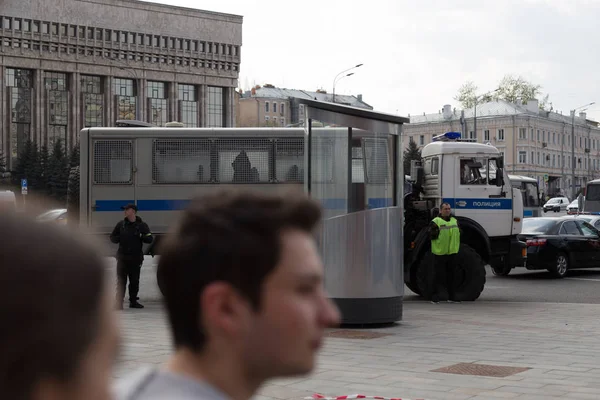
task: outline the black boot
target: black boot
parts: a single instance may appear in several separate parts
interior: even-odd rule
[[[136,308],[141,309],[145,307],[136,300],[130,302],[129,308]]]

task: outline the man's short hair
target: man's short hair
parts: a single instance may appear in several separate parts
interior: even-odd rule
[[[193,199],[183,214],[174,232],[165,239],[157,272],[157,280],[165,302],[176,347],[187,347],[195,351],[201,351],[207,339],[201,325],[200,295],[206,286],[217,281],[228,282],[258,310],[260,306],[261,291],[264,281],[277,265],[281,255],[281,233],[287,229],[297,229],[311,234],[321,217],[321,208],[317,203],[296,192],[287,194],[261,194],[250,191],[219,191],[210,195]]]
[[[101,306],[104,287],[104,268],[102,260],[94,249],[60,228],[5,214],[0,216],[0,357],[0,386],[3,399],[28,399],[36,384],[43,378],[55,379],[60,382],[67,382],[77,374],[80,363],[99,330]]]
[[[440,211],[444,206],[445,205],[451,208],[451,205],[447,202],[442,202],[440,205]]]

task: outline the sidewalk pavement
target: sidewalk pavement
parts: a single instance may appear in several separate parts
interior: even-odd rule
[[[600,399],[600,348],[597,337],[600,330],[600,305],[538,303],[474,302],[455,304],[407,301],[403,321],[391,327],[372,329],[332,329],[319,358],[318,367],[311,376],[272,381],[262,388],[255,400],[278,399],[301,399],[316,393],[331,396],[355,394],[414,399],[548,399],[554,398]],[[126,309],[119,312],[125,347],[114,377],[119,378],[143,365],[164,363],[172,349],[164,312],[159,302],[149,302],[143,310]],[[475,373],[505,377],[463,375],[474,367],[469,363],[482,364]],[[433,371],[459,364],[468,363],[456,367],[458,374]],[[500,366],[522,368],[515,370],[496,368]]]

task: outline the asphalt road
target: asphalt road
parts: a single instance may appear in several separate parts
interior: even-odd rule
[[[600,269],[572,270],[564,279],[556,279],[546,271],[529,271],[524,268],[513,269],[509,276],[502,277],[494,276],[489,268],[486,268],[487,272],[485,289],[477,301],[510,302],[540,302],[563,303],[577,303],[600,304]],[[421,298],[405,287],[405,301],[422,301]]]

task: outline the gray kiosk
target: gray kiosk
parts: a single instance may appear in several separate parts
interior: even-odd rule
[[[404,290],[403,271],[403,184],[404,178],[401,141],[402,124],[410,122],[407,118],[375,112],[363,109],[307,99],[298,99],[300,113],[304,112],[304,122],[306,137],[304,183],[306,192],[313,198],[319,200],[324,208],[323,226],[319,236],[319,243],[325,267],[325,286],[329,296],[335,301],[342,313],[342,322],[346,324],[390,323],[401,320]]]

